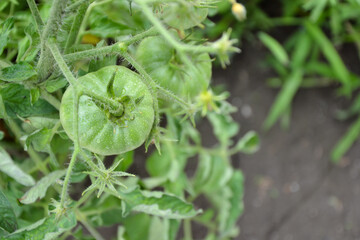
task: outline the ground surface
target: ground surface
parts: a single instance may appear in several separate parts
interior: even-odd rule
[[[334,89],[301,90],[296,96],[293,105],[290,128],[286,131],[277,126],[267,132],[262,131],[261,126],[276,95],[277,91],[268,88],[265,84],[265,80],[272,75],[271,71],[264,69],[259,65],[267,52],[254,46],[244,46],[242,54],[235,59],[226,71],[217,71],[214,75],[214,82],[227,84],[232,96],[231,102],[240,109],[233,117],[241,123],[241,133],[254,129],[260,134],[262,143],[261,148],[256,154],[248,156],[240,154],[234,158],[234,164],[242,169],[246,177],[245,196],[245,212],[240,221],[241,233],[238,240],[360,240],[360,144],[355,145],[342,161],[342,166],[335,166],[330,163],[329,158],[330,151],[339,138],[343,135],[351,122],[340,122],[334,118],[334,113],[340,106],[348,103],[336,99]]]

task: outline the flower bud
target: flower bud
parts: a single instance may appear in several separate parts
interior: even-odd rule
[[[242,4],[234,2],[232,5],[232,12],[234,16],[235,16],[238,21],[242,21],[246,19],[246,8]]]

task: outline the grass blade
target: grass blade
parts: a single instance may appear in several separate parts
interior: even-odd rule
[[[288,106],[291,102],[296,92],[300,86],[302,79],[303,73],[301,69],[298,69],[293,71],[285,83],[285,84],[278,95],[275,101],[270,110],[270,112],[267,117],[264,123],[263,127],[267,130],[272,127],[277,120],[286,110]]]
[[[360,116],[359,116],[355,123],[350,127],[345,135],[338,142],[334,148],[331,154],[331,159],[333,163],[339,163],[339,160],[340,162],[342,156],[347,152],[359,136],[360,134]]]
[[[329,62],[332,67],[339,81],[343,84],[345,96],[350,96],[351,92],[351,82],[350,75],[344,63],[331,42],[322,31],[321,29],[314,24],[308,21],[304,23],[309,33],[321,48],[324,55]]]
[[[258,36],[265,46],[270,50],[277,60],[283,64],[283,65],[287,65],[289,61],[289,57],[288,57],[287,53],[280,43],[275,39],[269,35],[263,32],[260,32]]]

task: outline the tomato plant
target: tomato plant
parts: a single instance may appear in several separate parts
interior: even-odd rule
[[[0,3],[0,113],[0,121],[0,239],[68,239],[70,235],[77,239],[104,239],[97,227],[113,226],[117,229],[118,239],[136,240],[153,239],[177,239],[181,230],[186,239],[192,239],[194,221],[209,227],[207,239],[229,239],[237,236],[239,231],[236,222],[243,212],[243,173],[231,165],[231,156],[240,152],[248,154],[256,151],[259,139],[253,131],[234,142],[240,128],[230,115],[237,110],[225,100],[229,94],[211,89],[212,58],[219,59],[223,66],[229,63],[228,55],[239,50],[227,31],[217,41],[207,42],[196,38],[197,25],[202,27],[213,4],[207,1],[180,0],[161,2],[157,1],[67,0],[39,1],[29,0],[19,3],[12,0],[5,0]],[[195,124],[206,119],[211,123],[217,144],[212,147],[203,147],[201,134]],[[198,161],[194,176],[190,176],[186,171],[190,158]],[[194,201],[205,196],[211,203],[211,207],[195,206]],[[134,167],[141,166],[146,175]]]

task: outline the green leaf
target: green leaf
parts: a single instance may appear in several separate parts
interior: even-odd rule
[[[23,120],[22,127],[26,133],[30,134],[40,129],[46,128],[48,129],[52,129],[59,121],[59,119],[58,118],[38,117],[28,117],[25,119],[20,119]]]
[[[9,84],[0,89],[0,95],[2,95],[3,100],[8,116],[12,118],[35,116],[42,116],[46,115],[57,114],[58,112],[56,109],[43,99],[40,99],[31,106],[30,97],[30,91],[24,88],[24,86],[16,84]]]
[[[0,56],[3,52],[3,51],[7,45],[8,39],[9,39],[8,36],[14,24],[14,19],[15,18],[11,17],[7,19],[1,24],[2,29],[0,33]]]
[[[30,100],[32,106],[35,102],[37,102],[40,96],[40,90],[38,88],[34,88],[30,90]]]
[[[40,49],[40,36],[33,23],[31,23],[24,29],[25,35],[26,33],[26,38],[25,38],[19,42],[19,50],[16,62],[23,61],[30,62],[34,60],[38,53]]]
[[[54,80],[52,80],[46,81],[46,85],[45,86],[46,90],[50,93],[52,93],[66,86],[68,82],[67,82],[66,78],[61,78],[61,77]]]
[[[268,115],[264,123],[264,128],[267,129],[271,128],[275,123],[280,116],[286,111],[301,83],[302,79],[303,73],[300,68],[296,70],[294,70],[288,78],[280,92],[277,96],[275,101],[272,106]]]
[[[12,208],[10,203],[6,197],[0,189],[0,228],[7,231],[8,232],[14,232],[17,228],[17,222],[15,214],[13,208]]]
[[[250,131],[244,135],[238,142],[234,148],[234,150],[238,152],[242,152],[247,154],[251,154],[257,151],[259,147],[259,144],[260,140],[257,134],[253,131]]]
[[[277,60],[283,64],[283,65],[287,65],[289,62],[289,58],[286,51],[285,50],[278,41],[269,35],[263,32],[260,32],[258,36],[265,46],[270,50]]]
[[[0,142],[4,137],[4,132],[2,131],[0,131]]]
[[[50,129],[45,128],[37,130],[31,134],[27,136],[24,136],[20,139],[25,141],[25,148],[26,152],[27,150],[30,146],[30,144],[32,144],[35,150],[38,151],[46,151],[49,149],[46,149],[51,140],[51,139],[53,136],[52,130]]]
[[[60,170],[52,172],[51,173],[45,176],[39,181],[22,196],[19,200],[21,203],[25,204],[29,204],[33,203],[39,199],[41,199],[46,196],[45,195],[48,188],[53,184],[60,178],[64,176],[66,172],[66,170]]]
[[[195,210],[192,204],[186,202],[175,196],[155,191],[152,192],[148,191],[143,191],[136,189],[128,193],[123,192],[119,192],[121,198],[124,202],[123,210],[123,214],[126,215],[132,210],[134,211],[143,212],[152,215],[172,219],[179,219],[190,218],[195,216],[201,212],[201,210]]]
[[[38,221],[31,225],[20,229],[4,238],[0,238],[2,240],[21,240],[25,239],[38,240],[47,240],[58,239],[59,236],[66,231],[70,230],[75,227],[77,223],[75,215],[73,211],[68,211],[67,214],[60,219],[59,220],[55,219],[55,215],[54,214],[47,217]]]
[[[345,94],[349,96],[351,92],[351,85],[350,74],[341,58],[333,46],[331,42],[321,30],[319,27],[312,23],[307,21],[305,24],[307,30],[312,37],[317,43],[321,48],[324,55],[331,65],[335,74],[340,82],[342,83],[344,88]]]
[[[231,195],[228,200],[230,204],[230,206],[227,210],[226,218],[224,226],[225,226],[225,230],[229,230],[236,226],[236,223],[238,219],[242,214],[244,209],[243,197],[244,193],[244,177],[241,171],[235,170],[237,171],[234,171],[233,175],[228,184],[229,187],[231,191]]]
[[[212,156],[204,153],[200,155],[200,161],[198,170],[194,179],[194,185],[195,191],[200,193],[203,192],[208,194],[212,194],[220,189],[224,187],[231,177],[233,172],[233,168],[229,164],[228,159],[225,159],[218,156]]]
[[[29,175],[26,173],[15,164],[7,152],[1,147],[0,148],[0,171],[1,171],[11,177],[19,183],[25,186],[33,186],[35,183],[34,179]]]
[[[233,121],[233,120],[230,115],[225,115],[213,113],[209,113],[207,116],[211,123],[212,124],[214,133],[218,140],[224,145],[229,145],[230,143],[230,138],[231,138],[237,134],[239,130],[239,127],[237,123]]]
[[[348,151],[353,144],[358,138],[360,134],[360,116],[359,116],[355,123],[351,125],[347,132],[338,142],[332,151],[331,155],[331,159],[333,163],[339,163],[339,160],[340,162],[342,156]]]
[[[26,80],[32,77],[37,75],[37,73],[33,67],[33,66],[26,62],[20,62],[17,64],[13,65],[9,67],[4,68],[0,70],[0,80],[10,82],[18,82]]]

